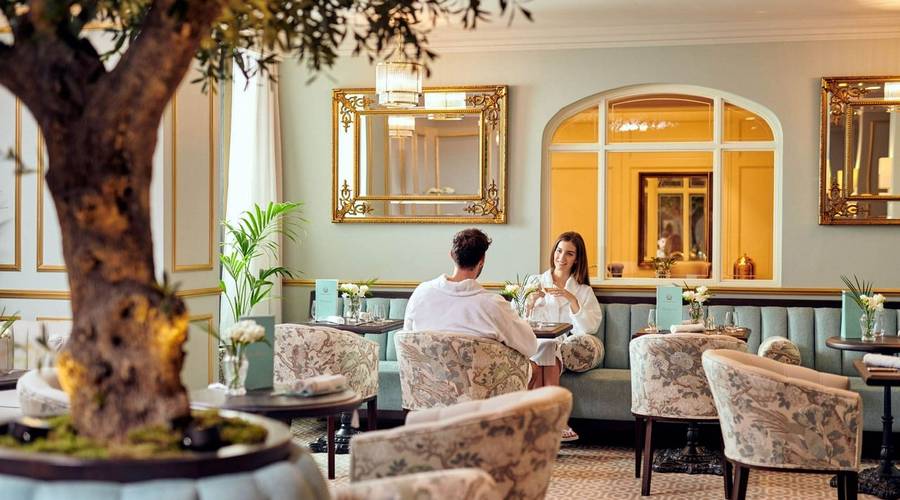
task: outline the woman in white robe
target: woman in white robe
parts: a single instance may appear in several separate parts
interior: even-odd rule
[[[560,235],[553,247],[550,263],[551,267],[539,277],[541,289],[532,294],[531,320],[541,322],[564,322],[573,324],[572,334],[593,334],[599,329],[602,319],[602,311],[589,282],[587,253],[583,238],[576,232],[567,232]],[[529,388],[535,388],[549,385],[559,385],[561,374],[563,370],[560,352],[560,346],[566,334],[553,339],[538,339],[537,353],[531,357],[533,373]],[[563,434],[563,441],[577,440],[578,436],[568,427]]]

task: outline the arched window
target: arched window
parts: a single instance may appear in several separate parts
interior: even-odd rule
[[[661,261],[671,263],[670,278],[706,280],[710,282],[771,285],[780,283],[780,222],[781,129],[773,113],[751,101],[723,92],[699,87],[678,85],[643,85],[595,95],[562,109],[548,124],[545,165],[549,169],[547,239],[551,242],[563,231],[574,230],[583,234],[592,260],[590,272],[595,282],[640,283],[662,277]]]

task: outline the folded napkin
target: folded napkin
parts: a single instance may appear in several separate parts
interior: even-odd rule
[[[702,324],[682,324],[678,325],[672,325],[670,328],[671,333],[699,333],[705,331],[705,326]]]
[[[344,324],[345,322],[344,318],[340,316],[335,315],[331,315],[323,318],[318,319],[317,322],[324,322],[336,324]]]
[[[897,357],[879,354],[866,354],[863,358],[863,363],[868,366],[888,367],[893,368],[900,369],[900,358]]]
[[[348,387],[345,375],[320,375],[296,381],[285,390],[277,393],[277,395],[298,396],[307,397],[328,394],[343,391]]]

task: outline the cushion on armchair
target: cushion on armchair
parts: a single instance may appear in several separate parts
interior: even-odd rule
[[[800,351],[796,345],[785,337],[779,336],[773,336],[768,338],[760,344],[757,354],[762,357],[772,359],[784,363],[794,365],[801,365],[801,355]]]
[[[67,394],[61,390],[57,377],[56,369],[45,368],[28,371],[17,381],[17,391],[22,413],[26,416],[35,417],[48,417],[62,414],[68,412],[69,402]]]
[[[497,500],[501,498],[496,489],[496,484],[489,474],[477,468],[457,469],[414,473],[401,476],[370,480],[337,487],[334,492],[334,500],[411,500],[430,499],[453,500]]]
[[[605,352],[604,346],[602,341],[594,335],[586,334],[576,334],[568,337],[564,340],[560,349],[563,365],[566,370],[577,372],[584,372],[592,369],[598,366],[602,363]]]

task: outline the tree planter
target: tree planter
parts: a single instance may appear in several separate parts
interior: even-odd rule
[[[225,410],[219,410],[220,415],[227,417],[237,417],[265,428],[268,433],[265,443],[258,445],[232,445],[221,448],[215,452],[188,454],[171,458],[137,459],[86,459],[56,454],[18,451],[10,448],[0,448],[0,474],[19,476],[32,479],[52,481],[65,480],[86,480],[124,483],[160,479],[189,478],[193,479],[223,474],[252,471],[273,463],[284,461],[290,457],[292,447],[289,428],[278,421],[250,414]]]

